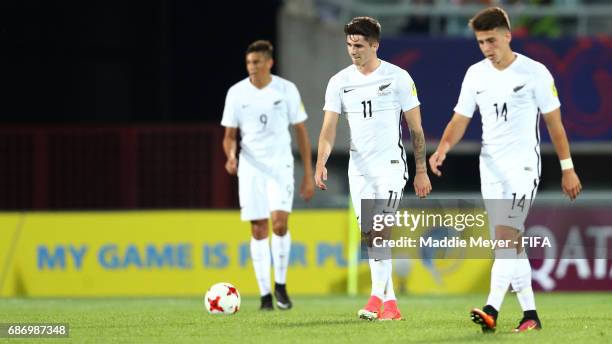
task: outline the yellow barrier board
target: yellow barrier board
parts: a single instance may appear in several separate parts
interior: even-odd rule
[[[1,291],[1,296],[55,296],[192,295],[203,294],[211,284],[222,281],[232,282],[244,295],[258,295],[258,290],[249,255],[250,225],[239,220],[239,213],[235,211],[161,211],[157,212],[85,212],[63,213],[28,213],[6,273],[6,285]],[[346,283],[346,253],[347,219],[344,210],[330,211],[299,211],[291,215],[289,226],[293,240],[288,277],[290,291],[294,294],[321,294],[344,291]],[[0,214],[1,238],[13,237],[17,217],[13,214]],[[8,252],[3,245],[1,253]]]
[[[492,260],[485,258],[492,254],[492,250],[484,248],[454,248],[437,248],[418,245],[414,247],[398,247],[391,249],[393,260],[393,279],[396,292],[415,294],[458,294],[470,292],[486,292],[489,288],[490,272]],[[478,226],[471,226],[460,232],[450,230],[444,226],[423,226],[410,231],[397,227],[391,229],[391,239],[409,238],[419,243],[421,239],[438,239],[458,237],[466,239],[472,236],[482,236],[487,239],[489,234],[487,218],[483,216],[484,221]],[[360,294],[369,293],[371,284],[369,268],[362,259],[357,269],[349,270],[349,293],[354,290]],[[444,208],[444,214],[454,216],[463,215],[464,210],[452,208]],[[359,234],[355,237],[348,236],[353,242],[348,245],[351,247],[359,246]],[[418,214],[427,209],[412,208],[407,210],[409,213]],[[354,220],[351,230],[354,234],[359,232],[359,225]],[[469,212],[477,215],[479,210],[475,208]]]
[[[139,211],[130,212],[1,213],[0,219],[0,297],[25,296],[31,297],[44,296],[96,297],[101,296],[164,296],[201,295],[213,283],[225,281],[235,284],[244,295],[259,295],[249,253],[250,223],[240,222],[238,211]],[[289,226],[293,240],[288,275],[289,290],[293,294],[323,294],[347,292],[348,273],[349,219],[345,210],[300,210],[291,214]],[[394,259],[395,289],[414,294],[447,294],[487,291],[491,261],[484,259],[428,259],[417,252],[410,259]],[[368,262],[361,258],[352,273],[356,275],[348,285],[353,293],[369,294],[371,284]]]
[[[15,263],[14,259],[16,252],[16,246],[19,240],[20,235],[23,229],[25,215],[21,213],[10,213],[8,214],[0,214],[0,296],[7,295],[14,295],[16,286],[15,275],[13,272]]]

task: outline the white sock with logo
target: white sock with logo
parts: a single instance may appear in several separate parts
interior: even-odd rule
[[[490,292],[487,300],[487,304],[493,306],[498,312],[500,309],[505,295],[511,282],[511,280],[515,273],[517,262],[517,255],[515,247],[510,249],[499,249],[495,250],[495,259],[491,271],[491,277]]]
[[[258,240],[252,237],[250,244],[250,251],[254,269],[261,296],[270,294],[270,287],[271,259],[270,248],[268,238]]]
[[[279,284],[286,284],[287,276],[287,271],[289,262],[289,258],[291,245],[291,237],[288,230],[284,236],[279,236],[273,233],[272,235],[271,244],[272,256],[274,268],[274,272],[275,282]]]

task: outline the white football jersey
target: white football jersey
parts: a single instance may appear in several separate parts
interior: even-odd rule
[[[221,125],[226,127],[239,128],[241,137],[240,145],[239,166],[238,171],[239,175],[268,174],[272,173],[283,165],[294,165],[291,150],[289,126],[304,122],[307,118],[297,87],[292,82],[272,74],[272,80],[267,86],[261,89],[256,88],[247,78],[235,84],[228,90]]]
[[[541,169],[539,123],[541,113],[548,113],[560,107],[560,104],[552,75],[544,65],[525,56],[515,53],[517,57],[513,63],[502,71],[496,69],[487,58],[471,66],[466,72],[458,102],[454,110],[457,113],[471,118],[478,107],[482,120],[482,147],[480,157],[480,165],[481,183],[493,183],[508,180],[521,174],[532,172],[535,177],[539,178]]]
[[[368,75],[361,74],[355,65],[349,66],[332,77],[329,82],[326,90],[324,110],[344,115],[348,120],[350,131],[350,158],[348,171],[350,175],[382,176],[394,171],[403,172],[406,179],[408,177],[405,152],[403,146],[401,128],[401,120],[403,112],[419,106],[415,84],[409,74],[399,67],[381,60],[381,64],[375,71]]]

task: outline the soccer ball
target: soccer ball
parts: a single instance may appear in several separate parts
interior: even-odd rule
[[[210,287],[206,293],[204,299],[205,309],[211,314],[233,314],[239,311],[241,299],[239,292],[231,283],[221,282]]]

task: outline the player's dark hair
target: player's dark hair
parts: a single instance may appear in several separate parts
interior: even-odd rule
[[[506,12],[502,8],[498,7],[491,7],[483,10],[477,13],[474,17],[470,19],[469,24],[470,28],[475,31],[486,31],[493,30],[499,28],[503,28],[509,30],[511,27],[509,18]]]
[[[367,41],[371,43],[380,41],[381,27],[380,23],[376,20],[370,17],[366,17],[362,16],[353,18],[349,23],[344,26],[344,32],[347,36],[352,35],[360,35],[364,37]]]
[[[264,40],[257,40],[249,45],[246,51],[247,56],[249,53],[256,52],[261,53],[265,55],[269,58],[273,58],[273,46],[270,41]]]

